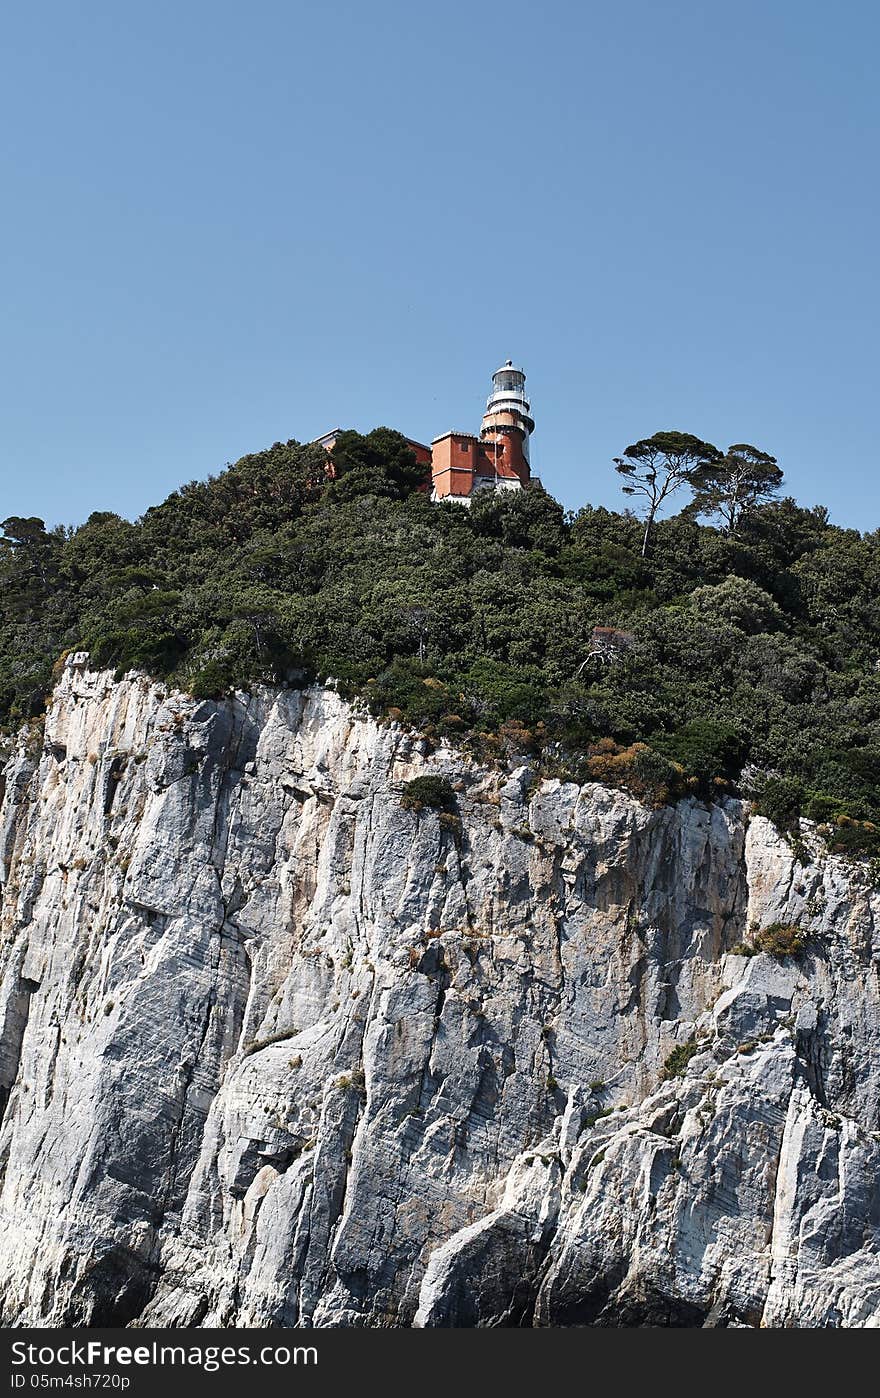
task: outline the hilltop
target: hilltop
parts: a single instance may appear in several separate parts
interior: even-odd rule
[[[685,513],[654,523],[649,551],[642,557],[643,525],[635,515],[587,506],[570,515],[535,482],[519,492],[476,496],[470,509],[432,504],[419,488],[423,476],[404,438],[386,428],[363,436],[346,432],[334,454],[336,479],[328,480],[324,450],[292,441],[246,457],[207,482],[186,485],[133,524],[111,513],[93,513],[81,528],[47,530],[40,519],[7,519],[0,547],[0,717],[7,727],[41,716],[62,653],[86,648],[94,665],[143,670],[206,699],[236,687],[332,679],[347,697],[360,697],[373,713],[419,728],[428,742],[446,736],[486,757],[530,754],[553,773],[623,786],[650,803],[744,788],[784,828],[795,828],[799,813],[826,824],[831,848],[874,854],[880,839],[880,626],[875,603],[880,577],[880,535],[836,528],[823,507],[804,509],[788,498],[757,505],[729,533]]]

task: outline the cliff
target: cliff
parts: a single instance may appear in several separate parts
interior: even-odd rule
[[[0,1286],[3,1324],[312,1325],[880,1325],[880,933],[880,899],[865,869],[817,854],[803,866],[774,828],[733,801],[650,810],[610,788],[537,782],[527,766],[502,775],[357,715],[331,691],[269,691],[223,703],[197,702],[142,679],[68,669],[54,696],[40,751],[18,750],[7,769],[0,835],[2,914]],[[400,808],[400,783],[426,771],[445,773],[457,788],[458,817]],[[795,959],[731,953],[751,929],[777,920],[811,933],[807,954]]]

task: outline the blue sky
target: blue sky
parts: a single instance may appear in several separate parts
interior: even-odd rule
[[[508,356],[525,365],[536,423],[532,463],[563,502],[623,504],[610,460],[630,442],[663,427],[692,431],[722,446],[744,439],[778,455],[791,492],[804,503],[827,502],[836,521],[866,529],[880,525],[880,465],[875,424],[878,275],[878,5],[806,0],[649,0],[444,3],[154,0],[149,5],[38,0],[6,9],[0,55],[3,307],[0,317],[0,511],[74,523],[100,508],[134,516],[179,485],[282,438],[308,439],[333,426],[391,425],[425,441],[449,428],[477,428],[492,369]]]

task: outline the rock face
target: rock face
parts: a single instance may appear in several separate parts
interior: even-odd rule
[[[2,912],[0,1289],[4,1325],[422,1326],[561,1325],[880,1326],[880,935],[880,901],[866,874],[827,857],[802,866],[772,827],[734,802],[649,811],[622,793],[482,770],[448,748],[429,755],[414,737],[360,717],[328,690],[267,692],[222,703],[196,702],[147,681],[71,669],[56,690],[41,751],[20,751],[7,768],[0,837]],[[811,933],[808,953],[794,960],[733,954],[749,930],[779,920]],[[457,788],[458,815],[402,809],[399,784],[426,771],[445,773]]]

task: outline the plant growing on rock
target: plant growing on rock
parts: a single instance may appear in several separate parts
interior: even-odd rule
[[[270,1046],[296,1037],[299,1031],[296,1027],[275,1032],[265,1037],[246,1041],[242,1046],[241,1050],[242,1058],[247,1057]]]
[[[800,955],[805,951],[809,934],[796,926],[775,921],[754,934],[749,942],[739,944],[734,949],[734,954],[749,956],[765,953],[777,959]]]
[[[684,794],[686,788],[683,768],[641,742],[623,748],[611,739],[602,739],[588,749],[588,757],[583,769],[583,778],[623,789],[655,806],[660,806]]]
[[[772,774],[757,780],[753,792],[753,808],[756,814],[766,817],[783,834],[797,834],[802,809],[806,796],[804,785],[799,779]]]
[[[400,796],[400,806],[405,810],[418,812],[427,807],[454,815],[455,801],[455,793],[450,782],[446,777],[435,775],[425,775],[413,779],[405,784]]]
[[[692,1037],[685,1043],[677,1046],[671,1051],[664,1062],[661,1077],[663,1082],[683,1075],[691,1059],[699,1050],[699,1044],[696,1037]]]

